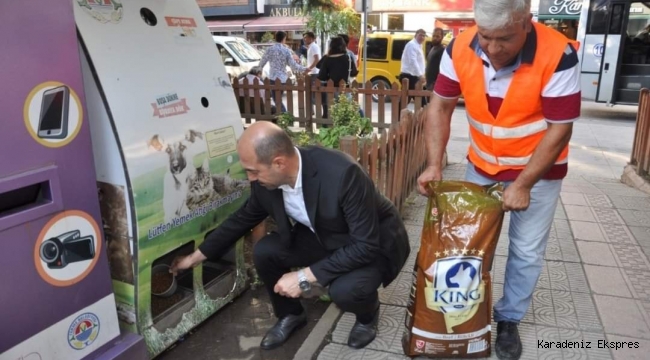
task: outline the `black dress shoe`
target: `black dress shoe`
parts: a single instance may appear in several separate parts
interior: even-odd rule
[[[285,343],[294,330],[298,329],[307,324],[306,313],[304,312],[300,315],[288,315],[281,318],[266,334],[262,340],[260,347],[265,350],[275,349]]]
[[[359,349],[363,348],[373,341],[376,337],[378,324],[379,314],[379,309],[378,307],[371,322],[367,324],[362,324],[357,320],[354,325],[350,333],[348,341],[349,346],[355,349]]]
[[[518,324],[513,322],[501,321],[497,324],[496,353],[498,358],[504,360],[516,360],[520,358],[522,351],[522,346],[518,330]]]

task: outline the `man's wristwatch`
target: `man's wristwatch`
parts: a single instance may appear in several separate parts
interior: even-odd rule
[[[299,285],[300,289],[304,292],[307,292],[311,290],[311,284],[308,280],[304,272],[304,269],[300,269],[298,272],[298,277]]]

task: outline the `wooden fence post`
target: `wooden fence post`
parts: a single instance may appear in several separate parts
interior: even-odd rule
[[[313,120],[314,112],[313,114],[314,104],[312,101],[312,92],[313,94],[315,90],[312,83],[311,78],[306,75],[305,74],[304,81],[305,90],[303,94],[306,111],[306,119],[305,124],[306,132],[311,134],[313,131]]]
[[[359,158],[358,153],[358,138],[355,136],[344,136],[339,139],[339,147],[341,151],[351,156],[356,160]]]
[[[409,86],[409,79],[407,78],[403,78],[401,84],[401,89],[400,106],[399,110],[401,111],[402,109],[407,108],[409,96],[408,98]]]

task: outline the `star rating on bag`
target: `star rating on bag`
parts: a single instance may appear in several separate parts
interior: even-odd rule
[[[485,253],[486,252],[480,249],[469,249],[465,247],[464,249],[452,248],[451,250],[447,249],[444,249],[444,251],[436,251],[434,254],[436,258],[447,257],[451,255],[456,256],[462,255],[465,256],[469,254],[473,255],[477,255],[482,258]]]

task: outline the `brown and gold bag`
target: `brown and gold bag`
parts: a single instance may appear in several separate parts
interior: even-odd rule
[[[406,356],[422,356],[434,358],[466,358],[489,357],[491,350],[491,283],[489,271],[491,267],[504,216],[502,208],[502,185],[482,186],[473,183],[460,181],[440,181],[430,183],[430,194],[421,240],[421,244],[414,270],[414,282],[410,296],[405,323],[406,329],[403,339],[403,348]]]

